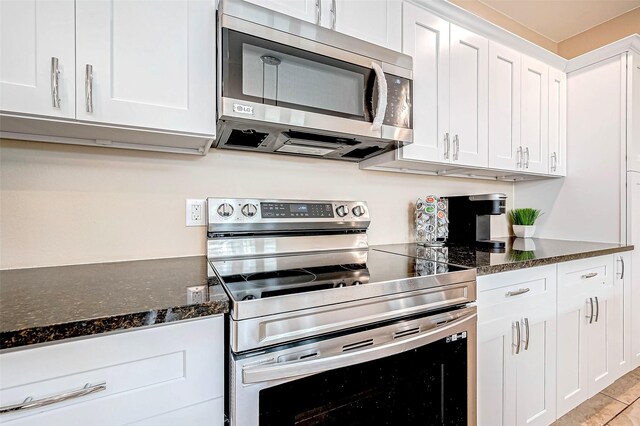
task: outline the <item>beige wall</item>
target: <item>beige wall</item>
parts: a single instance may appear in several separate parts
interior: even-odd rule
[[[633,10],[559,43],[558,48],[559,55],[569,59],[575,57],[623,38],[636,33],[640,33],[640,7]]]
[[[558,47],[557,43],[526,27],[518,22],[477,0],[448,0],[452,3],[457,5],[482,18],[511,32],[554,53],[558,53],[557,51]]]
[[[640,33],[640,8],[635,9],[565,40],[557,43],[526,27],[518,22],[477,0],[448,0],[452,3],[457,5],[482,18],[567,59],[575,57],[636,33]]]
[[[487,192],[505,192],[511,200],[513,185],[509,183],[366,171],[360,171],[356,164],[332,161],[215,150],[205,157],[184,156],[100,148],[3,140],[0,144],[0,269],[205,254],[205,228],[185,228],[185,199],[222,196],[365,200],[369,203],[372,219],[369,242],[376,244],[411,241],[410,216],[411,203],[419,196],[429,193],[448,195]],[[506,217],[494,217],[494,236],[508,235]]]

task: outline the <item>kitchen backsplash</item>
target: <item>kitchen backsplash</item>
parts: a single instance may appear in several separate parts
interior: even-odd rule
[[[371,245],[414,241],[413,204],[417,197],[432,194],[442,196],[489,192],[507,193],[507,210],[511,207],[513,183],[436,177],[397,173],[361,171],[356,164],[291,157],[215,150],[205,157],[175,155],[6,140],[0,140],[0,269],[198,255],[204,255],[206,235],[203,227],[185,228],[185,199],[217,196],[363,200],[368,202],[372,219],[369,235]],[[509,234],[506,216],[492,217],[493,236],[504,236]]]

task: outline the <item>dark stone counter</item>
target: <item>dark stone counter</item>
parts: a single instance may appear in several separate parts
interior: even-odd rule
[[[26,269],[0,271],[0,350],[76,337],[85,336],[225,313],[229,310],[229,301],[223,287],[215,280],[208,280],[206,258],[202,256],[190,257]],[[205,285],[209,292],[203,303],[187,304],[187,287]]]
[[[448,263],[469,268],[476,268],[478,276],[532,267],[539,266],[633,250],[633,246],[629,245],[544,239],[494,238],[506,242],[506,250],[502,253],[493,253],[479,249],[474,246],[447,246]],[[375,249],[417,257],[419,245],[414,244],[398,244],[377,246],[371,247]]]

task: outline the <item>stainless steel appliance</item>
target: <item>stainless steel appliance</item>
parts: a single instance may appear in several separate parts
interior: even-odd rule
[[[221,0],[218,18],[218,134],[216,147],[264,152],[311,156],[351,161],[360,161],[412,142],[412,57],[387,49],[239,0]]]
[[[475,271],[434,261],[426,268],[422,259],[381,251],[369,246],[366,233],[370,222],[368,207],[364,202],[208,198],[208,257],[211,277],[220,281],[230,297],[229,331],[228,416],[232,426],[368,424],[407,425],[442,424],[475,425],[476,403],[476,280]]]

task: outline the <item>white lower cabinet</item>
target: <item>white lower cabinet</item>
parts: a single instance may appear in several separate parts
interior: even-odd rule
[[[556,291],[556,267],[554,265],[478,277],[478,426],[547,425],[555,421],[555,380],[556,370],[555,359],[556,337],[555,311]]]
[[[563,415],[585,400],[591,397],[609,385],[625,372],[624,337],[624,301],[620,294],[623,289],[623,280],[615,279],[615,262],[614,255],[606,256],[569,262],[558,265],[558,374],[557,382],[558,398],[558,416]]]
[[[178,424],[201,425],[223,425],[224,365],[224,336],[223,315],[214,317],[55,344],[1,354],[0,403],[2,407],[23,403],[25,399],[44,400],[72,392],[76,393],[75,397],[61,400],[52,404],[0,415],[0,423],[13,425],[68,425],[72,424],[101,425],[169,425]],[[90,394],[82,390],[94,389]]]

